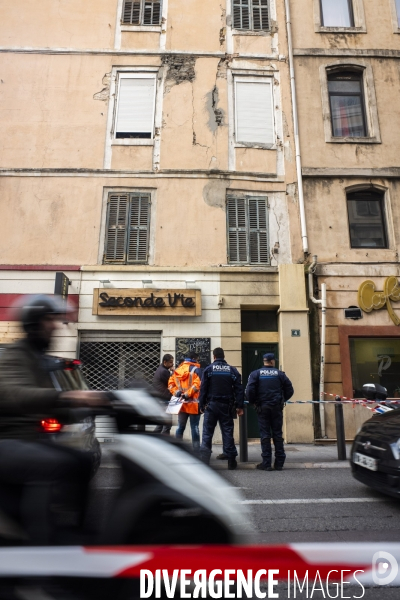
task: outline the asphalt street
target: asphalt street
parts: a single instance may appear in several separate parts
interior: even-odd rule
[[[299,542],[400,542],[400,502],[372,490],[353,479],[348,463],[338,463],[333,449],[300,446],[292,447],[287,453],[287,467],[281,472],[265,472],[254,469],[259,447],[255,446],[249,452],[250,463],[240,465],[237,471],[227,471],[227,462],[212,460],[212,464],[219,474],[241,491],[243,507],[250,511],[250,518],[254,529],[253,542],[257,544],[283,544]],[[102,466],[94,480],[95,494],[94,519],[101,518],[102,509],[109,500],[119,484],[119,472],[106,449]],[[366,588],[363,598],[367,600],[397,600],[400,596],[399,587]],[[297,591],[297,598],[323,598],[328,596],[316,590],[312,596]],[[289,598],[289,591],[285,584],[280,584],[278,590],[281,598]],[[348,588],[348,597],[360,596],[360,589]],[[216,447],[214,456],[219,452]]]

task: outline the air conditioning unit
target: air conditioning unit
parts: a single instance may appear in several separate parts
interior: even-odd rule
[[[363,317],[361,308],[354,306],[352,306],[345,309],[344,308],[344,312],[345,318],[350,319],[357,320],[362,318]]]

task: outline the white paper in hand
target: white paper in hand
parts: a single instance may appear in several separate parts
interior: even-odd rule
[[[172,396],[171,400],[170,400],[165,413],[173,415],[179,414],[180,411],[182,406],[182,401],[178,398],[174,396]]]

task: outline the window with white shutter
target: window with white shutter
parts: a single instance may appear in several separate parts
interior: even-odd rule
[[[275,143],[274,132],[273,102],[272,91],[272,78],[243,78],[235,77],[235,139],[237,143],[260,145],[271,145]]]
[[[150,194],[137,192],[129,193],[110,193],[108,197],[106,235],[104,258],[104,263],[122,264],[139,263],[146,263],[148,259],[148,254],[151,200]]]
[[[232,0],[233,4],[233,29],[256,31],[269,31],[270,27],[269,4],[269,0]]]
[[[115,121],[115,138],[143,138],[152,139],[154,134],[154,120],[156,85],[156,78],[154,74],[144,73],[120,73],[119,78],[117,102]]]
[[[125,0],[123,5],[121,22],[122,24],[141,25],[154,25],[156,26],[161,24],[161,0]]]
[[[268,235],[268,211],[267,198],[263,197],[227,197],[228,257],[229,263],[252,264],[269,264]]]

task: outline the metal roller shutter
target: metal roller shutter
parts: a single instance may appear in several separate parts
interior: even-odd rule
[[[82,371],[91,389],[104,390],[127,389],[140,379],[150,383],[154,373],[160,363],[161,343],[161,332],[83,331],[80,337],[80,359],[82,363]],[[113,420],[108,417],[97,417],[96,422],[96,435],[100,441],[111,441],[116,430]]]

